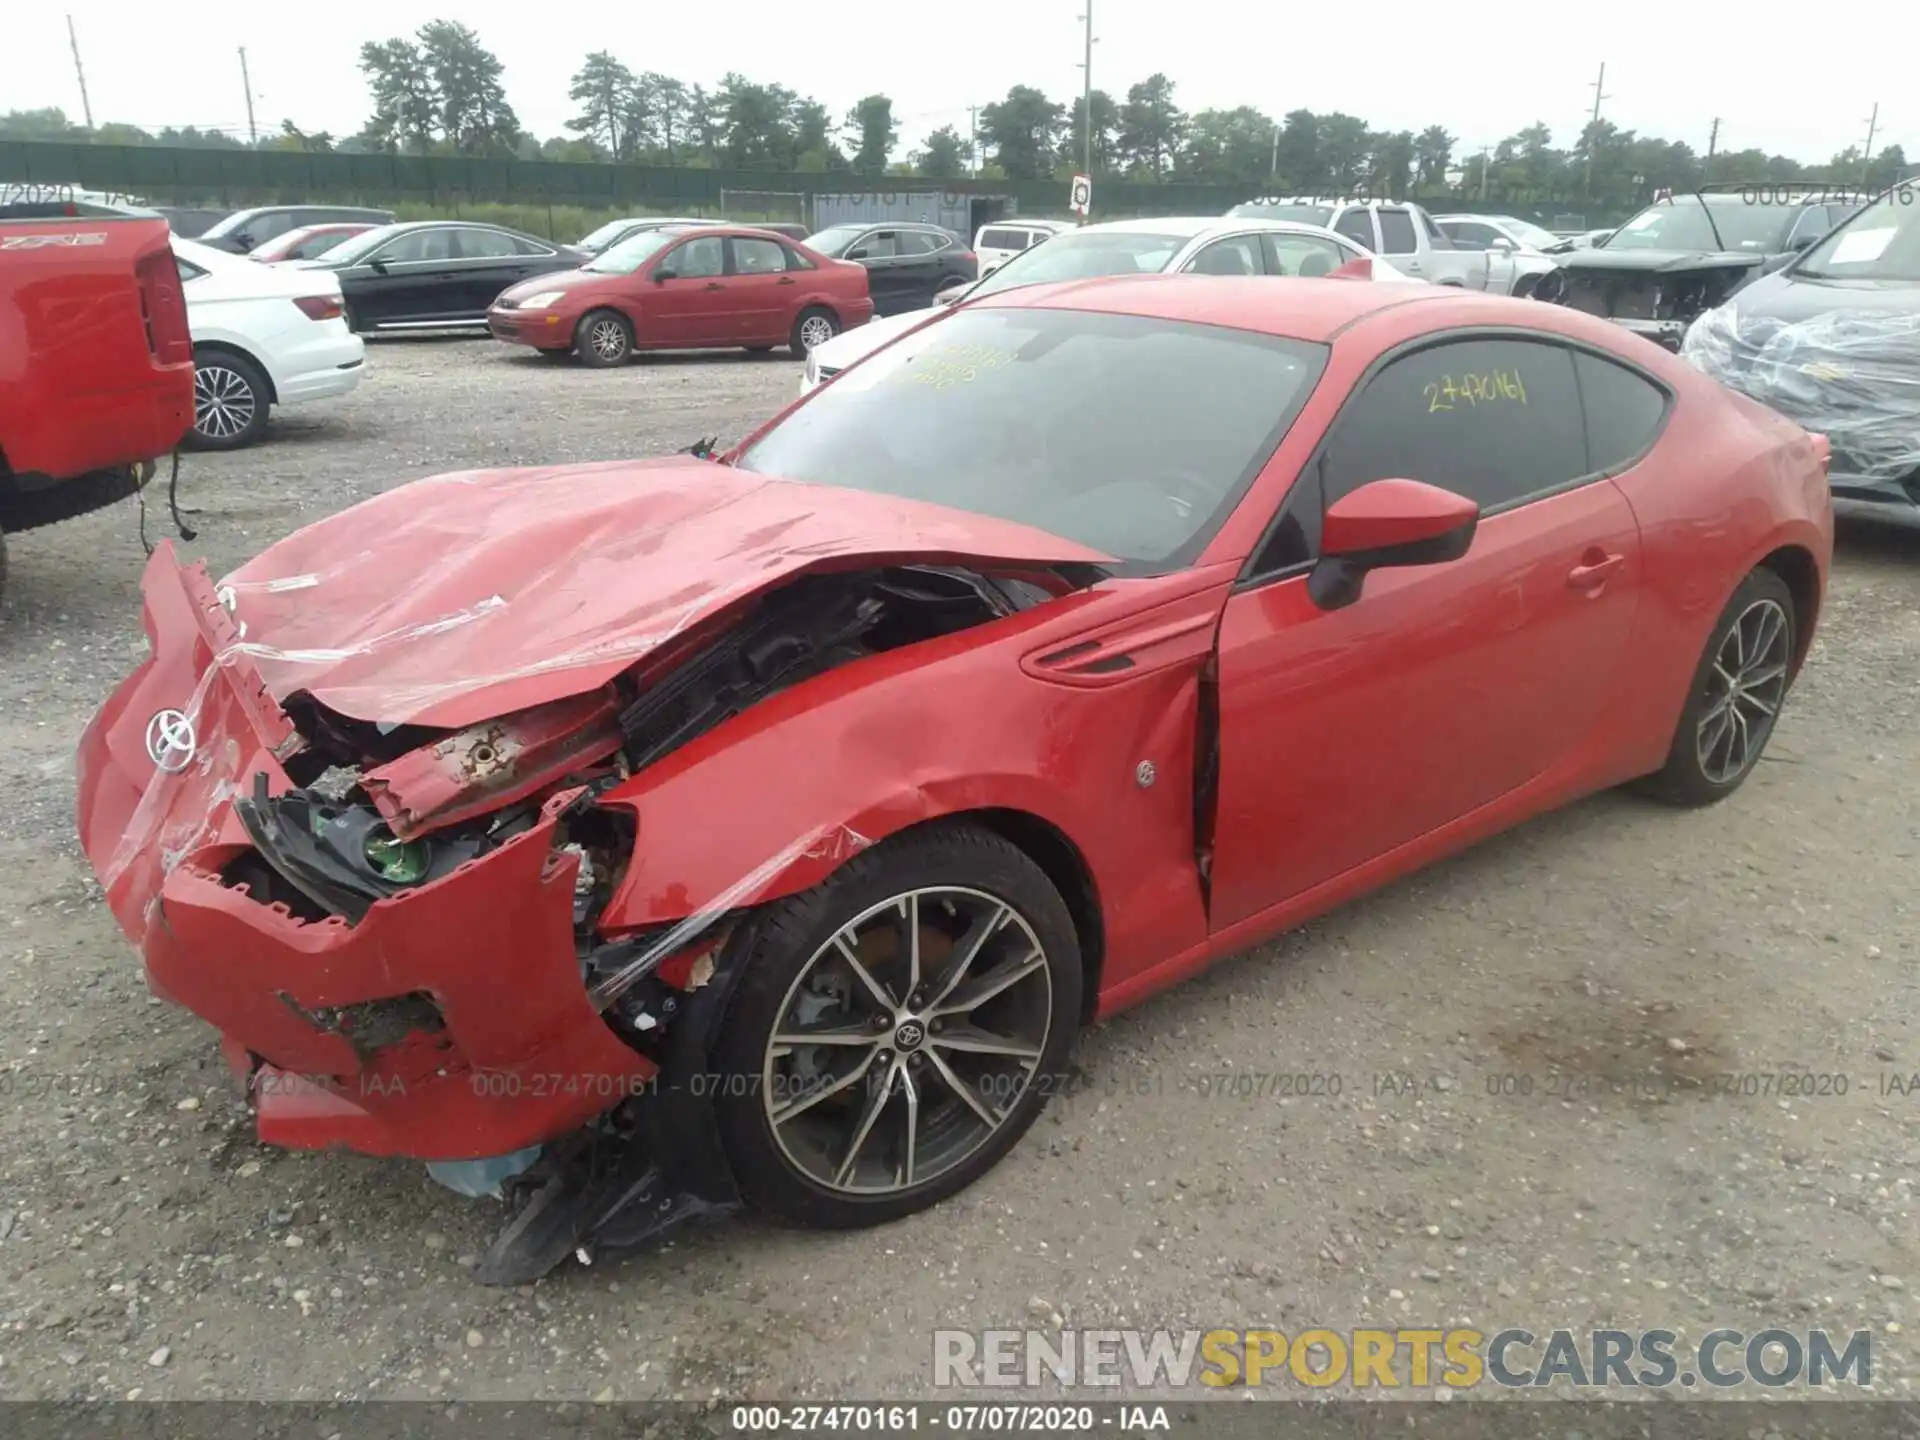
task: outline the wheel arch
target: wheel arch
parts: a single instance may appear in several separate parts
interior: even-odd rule
[[[1080,1024],[1089,1023],[1096,1011],[1105,947],[1104,913],[1093,873],[1078,845],[1058,826],[1034,812],[1010,808],[987,808],[950,812],[907,829],[919,829],[929,825],[973,823],[996,834],[1018,848],[1041,869],[1066,904],[1074,925],[1082,962],[1082,994]]]
[[[1771,570],[1786,584],[1794,602],[1795,651],[1790,674],[1797,676],[1809,652],[1820,610],[1823,588],[1818,564],[1811,550],[1799,544],[1789,543],[1775,548],[1760,560],[1757,567]]]
[[[205,340],[195,339],[193,343],[194,354],[197,362],[202,352],[216,352],[233,355],[245,360],[257,369],[265,380],[267,388],[266,398],[269,404],[279,404],[275,378],[271,367],[258,353],[241,344],[226,338]]]

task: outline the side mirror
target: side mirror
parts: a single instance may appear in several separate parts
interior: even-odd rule
[[[366,262],[375,273],[385,275],[388,271],[388,261],[380,259],[373,259]]]
[[[1795,237],[1789,241],[1789,250],[1793,252],[1802,252],[1812,247],[1820,237],[1813,233],[1807,233]]]
[[[677,278],[677,272],[669,266],[655,270],[651,277],[655,283],[660,283]]]
[[[971,288],[970,284],[963,283],[946,288],[938,292],[934,297],[937,305],[950,306],[954,304]]]
[[[850,261],[856,261],[869,258],[869,253],[866,248],[860,247],[849,251],[843,258]]]
[[[1518,248],[1510,238],[1502,236],[1494,238],[1488,245],[1487,249],[1504,254],[1511,254]]]
[[[1381,479],[1362,486],[1329,506],[1322,523],[1321,557],[1307,578],[1308,596],[1323,610],[1341,609],[1360,599],[1365,577],[1371,570],[1447,563],[1467,554],[1477,527],[1479,507],[1469,499],[1431,485],[1407,479]]]

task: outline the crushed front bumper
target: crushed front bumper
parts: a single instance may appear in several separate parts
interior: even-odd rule
[[[150,655],[90,722],[79,745],[79,833],[117,920],[141,953],[152,989],[218,1028],[229,1063],[248,1085],[263,1141],[296,1148],[340,1148],[433,1161],[500,1156],[566,1133],[648,1089],[657,1068],[616,1036],[586,996],[572,922],[577,856],[554,850],[558,798],[535,825],[444,877],[374,903],[356,924],[336,916],[309,920],[251,890],[235,873],[253,846],[232,805],[263,774],[271,794],[292,788],[285,767],[302,743],[245,658],[236,627],[202,568],[182,569],[163,543],[143,579]]]

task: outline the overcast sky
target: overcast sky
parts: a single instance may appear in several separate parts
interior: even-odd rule
[[[1864,140],[1873,102],[1882,105],[1874,144],[1920,145],[1920,100],[1913,100],[1910,46],[1862,44],[1857,25],[1794,24],[1789,44],[1775,25],[1731,23],[1722,6],[1685,11],[1671,0],[1616,0],[1564,23],[1552,8],[1378,0],[1361,7],[1259,3],[1255,0],[1095,0],[1094,84],[1116,95],[1156,69],[1168,73],[1184,110],[1251,104],[1276,117],[1291,109],[1344,110],[1383,130],[1444,124],[1468,150],[1541,120],[1568,146],[1591,109],[1598,66],[1606,62],[1604,115],[1622,127],[1706,148],[1712,118],[1721,118],[1721,149],[1756,147],[1815,163]],[[406,34],[438,16],[464,20],[504,62],[507,93],[524,126],[543,137],[561,132],[572,111],[566,84],[587,50],[608,48],[635,70],[653,69],[711,85],[730,69],[822,100],[836,116],[874,90],[893,96],[905,147],[942,123],[966,132],[968,105],[989,103],[1023,82],[1062,100],[1079,92],[1083,0],[1022,0],[1003,12],[990,5],[798,6],[787,0],[724,0],[718,4],[531,4],[492,0],[313,5],[205,0],[166,14],[123,0],[70,0],[96,120],[225,128],[244,135],[247,112],[236,47],[247,47],[257,119],[264,132],[288,117],[306,131],[356,132],[369,110],[356,52],[363,41]],[[62,6],[19,5],[6,18],[0,109],[54,106],[82,114]]]

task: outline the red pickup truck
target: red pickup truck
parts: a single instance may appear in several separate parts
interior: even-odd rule
[[[193,420],[194,366],[185,299],[165,219],[64,202],[0,197],[0,586],[6,577],[5,536],[95,510],[138,492],[155,473],[159,459],[176,449]]]

